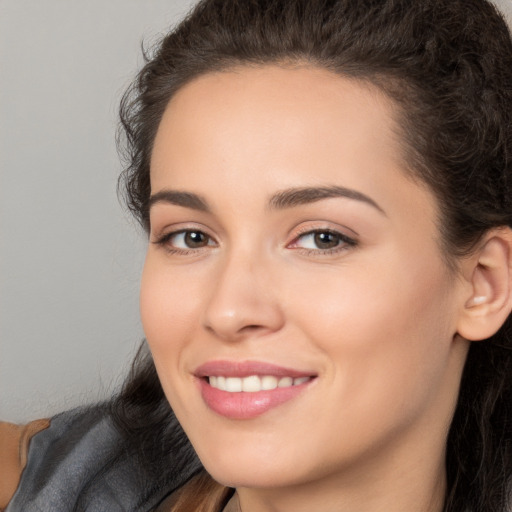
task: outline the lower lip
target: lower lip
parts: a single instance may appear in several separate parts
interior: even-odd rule
[[[250,419],[258,416],[296,397],[313,381],[311,380],[296,386],[292,386],[270,390],[255,392],[229,392],[220,390],[209,385],[206,379],[199,379],[202,397],[209,408],[219,415],[232,419]]]

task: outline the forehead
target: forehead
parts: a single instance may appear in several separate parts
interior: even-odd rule
[[[255,148],[261,156],[268,153],[277,142],[282,157],[302,158],[308,154],[312,157],[321,150],[327,158],[330,152],[325,150],[336,146],[345,153],[366,152],[369,146],[399,160],[398,164],[403,165],[394,105],[390,99],[369,83],[345,78],[322,68],[308,66],[284,67],[269,65],[256,67],[240,67],[221,72],[209,73],[199,77],[179,89],[167,106],[156,137],[152,159],[152,171],[159,166],[159,157],[174,157],[175,151],[194,153],[196,147],[202,148],[206,145],[218,148],[214,154],[228,154],[232,157],[253,157],[248,153]]]
[[[342,77],[327,70],[308,66],[296,67],[263,66],[259,67],[244,67],[204,75],[182,87],[168,104],[156,136],[151,163],[151,193],[168,188],[191,191],[210,198],[212,203],[226,201],[241,212],[254,197],[267,198],[277,190],[293,187],[335,185],[357,190],[372,198],[386,210],[398,205],[401,213],[417,214],[420,202],[433,211],[433,199],[429,191],[411,179],[403,155],[396,109],[392,101],[371,84]]]

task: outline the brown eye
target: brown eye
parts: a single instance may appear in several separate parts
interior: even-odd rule
[[[207,234],[199,230],[184,230],[168,233],[154,243],[166,247],[170,250],[179,252],[184,251],[200,249],[216,245],[215,241]]]
[[[340,237],[338,234],[331,232],[316,232],[314,235],[314,243],[318,249],[329,249],[337,247],[341,243]]]
[[[334,252],[356,246],[357,241],[339,232],[331,230],[323,230],[319,229],[306,232],[299,236],[292,244],[292,248],[297,248],[304,249],[315,252],[328,254]]]
[[[183,233],[183,242],[187,248],[195,249],[207,246],[209,243],[209,237],[205,233],[198,231],[187,231]]]

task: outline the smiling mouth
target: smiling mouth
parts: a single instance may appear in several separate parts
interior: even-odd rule
[[[213,388],[231,393],[245,392],[250,393],[254,393],[262,391],[270,391],[279,388],[287,388],[300,385],[309,381],[313,378],[308,376],[295,378],[289,376],[277,377],[273,375],[252,375],[245,377],[234,377],[217,375],[205,377],[209,384]]]
[[[318,376],[316,373],[284,367],[264,362],[252,361],[217,361],[208,362],[202,365],[194,372],[203,401],[208,408],[219,415],[232,420],[248,420],[257,417],[306,393]]]

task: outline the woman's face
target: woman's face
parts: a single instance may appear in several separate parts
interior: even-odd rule
[[[150,241],[142,280],[141,309],[144,328],[165,393],[204,465],[219,481],[232,486],[277,487],[345,476],[356,470],[382,471],[430,459],[439,463],[454,407],[467,344],[456,335],[460,298],[459,282],[448,270],[440,250],[436,204],[429,190],[407,177],[390,101],[373,88],[320,69],[265,66],[208,74],[184,86],[170,101],[156,136],[151,165]]]

